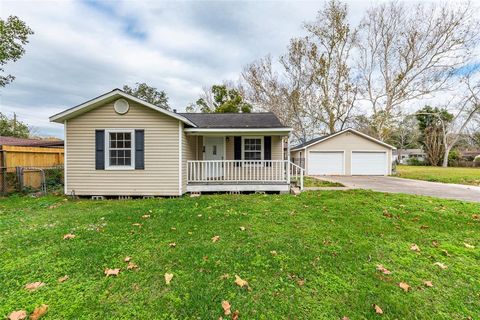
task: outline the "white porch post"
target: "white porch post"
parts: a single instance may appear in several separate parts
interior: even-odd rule
[[[287,138],[287,163],[286,167],[287,173],[287,181],[290,185],[290,133],[288,133]]]

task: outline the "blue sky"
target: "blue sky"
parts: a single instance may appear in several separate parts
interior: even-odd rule
[[[302,35],[302,22],[313,20],[324,1],[273,1],[251,2],[223,1],[114,1],[83,0],[75,1],[2,1],[0,3],[0,16],[17,15],[27,23],[35,32],[26,48],[26,53],[22,59],[6,66],[6,71],[16,76],[16,81],[0,90],[0,110],[9,115],[16,113],[20,119],[34,126],[38,134],[63,137],[63,126],[48,122],[49,116],[125,84],[132,85],[136,82],[145,82],[167,92],[172,107],[182,111],[187,104],[196,100],[203,87],[227,80],[237,80],[243,66],[268,54],[276,57],[284,52],[290,38]],[[364,11],[373,2],[363,1],[347,1],[351,12],[350,19],[354,25],[359,21]]]

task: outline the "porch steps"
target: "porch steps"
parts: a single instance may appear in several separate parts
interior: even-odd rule
[[[297,194],[298,196],[301,192],[300,188],[297,186],[291,186],[290,189],[290,193],[296,196]]]

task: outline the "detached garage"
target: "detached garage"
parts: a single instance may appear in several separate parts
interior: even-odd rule
[[[352,129],[348,129],[329,135],[313,139],[291,149],[291,157],[293,162],[305,168],[307,175],[390,175],[392,168],[392,150],[394,147],[374,138]]]

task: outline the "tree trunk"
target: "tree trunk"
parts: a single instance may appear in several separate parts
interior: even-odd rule
[[[443,167],[445,168],[448,167],[448,158],[450,151],[452,147],[450,146],[445,148],[444,156],[442,166]]]

